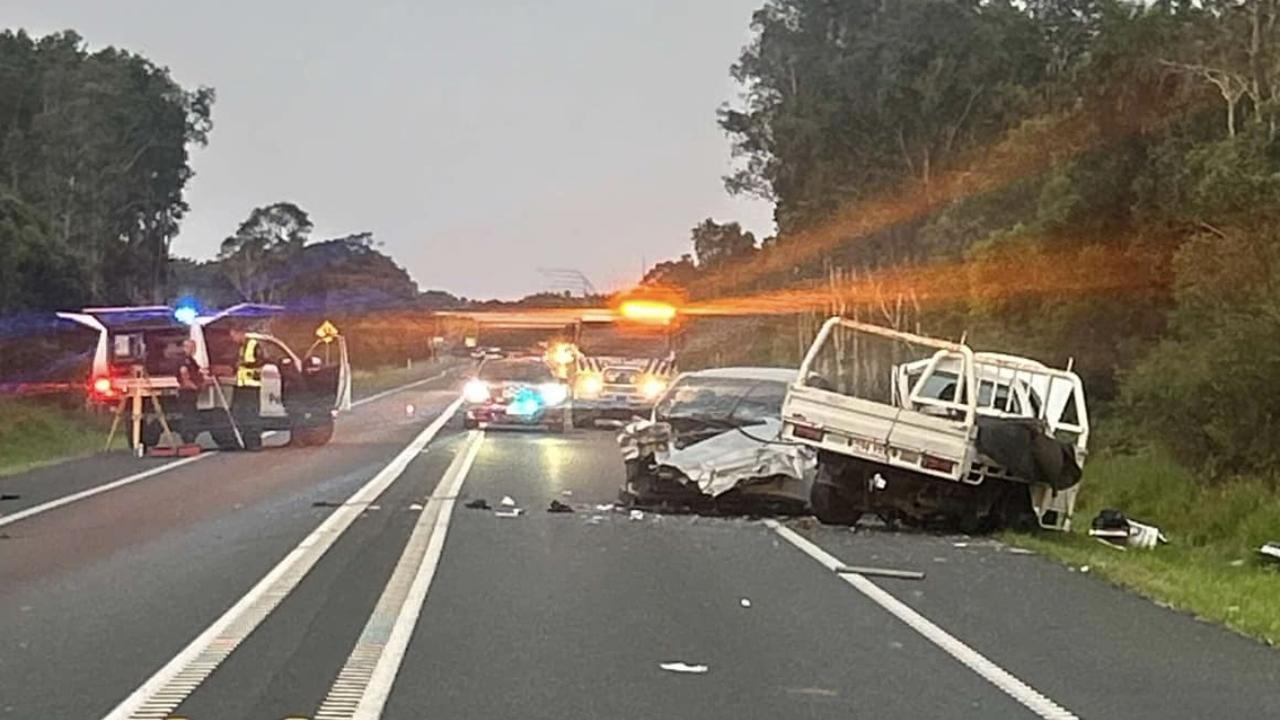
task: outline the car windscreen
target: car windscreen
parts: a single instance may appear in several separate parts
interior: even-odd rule
[[[495,361],[484,363],[479,372],[480,379],[492,382],[517,382],[532,383],[553,382],[554,378],[549,368],[541,362],[513,362]]]
[[[719,419],[750,423],[780,417],[782,404],[788,387],[784,382],[742,378],[702,378],[692,377],[680,380],[662,400],[656,409],[658,419],[690,417]]]

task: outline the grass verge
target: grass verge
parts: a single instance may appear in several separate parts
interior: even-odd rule
[[[58,401],[43,399],[0,399],[0,475],[13,474],[41,465],[75,456],[90,454],[102,448],[110,426],[111,415],[90,413],[78,407],[69,407]]]
[[[410,369],[402,366],[372,369],[353,369],[352,374],[353,398],[358,399],[385,390],[434,376],[449,368],[458,366],[462,360],[450,358],[438,361],[415,363]]]
[[[1145,451],[1131,455],[1102,453],[1090,461],[1076,510],[1073,532],[1064,534],[1006,534],[1005,540],[1076,567],[1088,567],[1089,572],[1149,598],[1158,603],[1228,627],[1271,644],[1280,643],[1280,569],[1255,552],[1263,542],[1280,539],[1280,491],[1270,483],[1254,479],[1241,479],[1226,483],[1209,483],[1156,451]],[[1089,523],[1101,508],[1120,508],[1128,517],[1160,527],[1171,542],[1152,550],[1117,550],[1087,536]]]

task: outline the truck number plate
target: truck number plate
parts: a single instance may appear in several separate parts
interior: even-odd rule
[[[888,459],[887,446],[872,440],[851,437],[849,440],[850,447],[860,452],[880,458]]]

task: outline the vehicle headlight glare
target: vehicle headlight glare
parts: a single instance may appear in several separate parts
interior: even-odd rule
[[[580,377],[577,384],[579,394],[589,397],[598,396],[603,389],[603,379],[599,374],[591,373]]]
[[[568,398],[568,390],[565,385],[558,383],[545,383],[539,387],[539,394],[543,402],[549,406],[554,406],[562,403]]]
[[[658,377],[650,376],[643,379],[640,386],[642,395],[647,399],[654,400],[664,392],[667,386],[666,381]]]
[[[472,403],[479,403],[486,402],[490,396],[488,384],[482,380],[477,378],[469,381],[464,385],[463,394],[465,401]]]

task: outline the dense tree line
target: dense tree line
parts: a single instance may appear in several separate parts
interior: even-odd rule
[[[839,269],[862,277],[920,278],[909,291],[923,301],[925,330],[1059,363],[1074,356],[1098,407],[1108,407],[1110,426],[1136,427],[1190,461],[1224,473],[1270,469],[1280,453],[1280,393],[1275,390],[1271,345],[1280,337],[1280,1],[1234,0],[1131,2],[1124,0],[769,0],[752,19],[753,38],[731,70],[743,93],[718,113],[739,164],[725,182],[730,192],[755,194],[775,202],[778,238],[714,270],[690,256],[655,267],[650,281],[676,280],[703,297],[767,292],[784,286],[819,285]]]
[[[174,83],[167,70],[136,54],[111,48],[90,53],[79,36],[69,31],[35,39],[22,32],[0,31],[0,311],[72,305],[84,302],[128,302],[156,300],[166,281],[170,244],[187,209],[182,192],[192,173],[188,163],[188,148],[207,142],[214,94],[210,88],[187,90]]]

